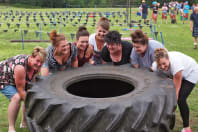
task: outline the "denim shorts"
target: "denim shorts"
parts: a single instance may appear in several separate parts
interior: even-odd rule
[[[10,101],[12,97],[17,93],[18,93],[17,88],[16,87],[11,85],[8,85],[6,86],[2,89],[0,89],[0,92],[6,96]]]
[[[142,19],[147,19],[147,14],[142,13],[144,14],[142,14]]]

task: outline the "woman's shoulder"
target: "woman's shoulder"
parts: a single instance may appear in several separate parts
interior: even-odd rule
[[[95,38],[96,34],[97,33],[94,33],[90,35],[89,38]]]
[[[52,44],[50,45],[46,48],[46,52],[48,53],[53,51],[54,49],[53,45]]]

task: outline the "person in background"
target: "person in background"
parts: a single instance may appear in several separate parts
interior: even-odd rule
[[[162,18],[161,23],[163,23],[163,20],[164,18],[167,25],[167,13],[168,9],[165,3],[164,4],[162,8]]]
[[[173,4],[172,2],[170,9],[170,14],[171,22],[172,24],[177,23],[176,18],[176,10],[174,5]]]
[[[158,11],[159,9],[156,1],[155,1],[151,4],[153,4],[152,11],[152,18],[154,22],[155,25],[157,22]]]
[[[142,3],[142,19],[144,19],[144,24],[146,24],[146,21],[148,13],[148,6],[145,2],[145,0],[143,0]]]
[[[191,15],[190,18],[190,26],[193,38],[194,38],[194,49],[197,49],[197,44],[198,30],[198,7],[196,7],[195,6],[194,11]]]
[[[187,102],[187,99],[191,92],[195,86],[198,80],[198,65],[196,61],[192,58],[191,57],[179,52],[177,52],[171,51],[173,52],[168,52],[164,49],[161,48],[157,49],[156,49],[154,53],[155,61],[152,65],[152,70],[168,76],[169,77],[173,79],[173,82],[176,89],[176,95],[179,108],[180,112],[183,122],[183,128],[181,132],[191,132],[191,129],[189,125],[189,110]]]
[[[147,35],[146,35],[141,31],[143,30],[137,30],[131,34],[132,44],[133,42],[133,48],[130,56],[131,60],[131,64],[136,68],[151,68],[152,64],[154,61],[154,50],[157,48],[164,48],[164,46],[159,42],[155,40],[149,40]]]
[[[88,63],[94,64],[93,60],[91,58],[93,54],[93,47],[88,43],[89,41],[89,33],[86,28],[87,27],[82,26],[80,27],[79,28],[76,34],[76,41],[77,39],[76,43],[73,43],[76,45],[78,52],[78,57],[77,55],[78,61],[78,67],[82,67],[84,64],[90,62]]]
[[[102,59],[106,62],[113,62],[114,65],[121,65],[126,64],[130,62],[130,56],[132,48],[133,47],[131,43],[126,41],[121,41],[121,34],[119,32],[115,31],[110,31],[105,37],[105,42],[107,43],[102,50],[101,55]]]
[[[45,60],[46,56],[46,52],[43,48],[39,47],[35,47],[33,50],[31,55],[18,55],[8,59],[9,60],[1,61],[0,64],[0,92],[6,96],[9,100],[10,102],[8,108],[8,119],[9,125],[8,132],[16,132],[15,129],[15,124],[17,117],[18,113],[20,109],[21,100],[25,101],[26,91],[28,90],[30,81],[31,82],[36,80],[35,79],[39,73],[42,65]],[[23,104],[22,117],[22,121],[19,127],[23,127],[27,126],[25,118],[25,108]]]
[[[185,23],[185,20],[187,24],[188,20],[190,5],[189,7],[188,2],[187,0],[184,4],[184,16],[183,23]]]
[[[63,34],[57,34],[56,30],[53,30],[50,34],[50,38],[52,42],[52,45],[48,46],[46,50],[47,52],[47,56],[46,60],[41,69],[41,75],[43,76],[47,76],[51,73],[53,73],[57,71],[61,71],[65,70],[69,67],[72,67],[77,68],[78,66],[77,52],[77,48],[73,44],[69,43],[68,42]]]
[[[196,6],[195,7],[195,3],[193,3],[191,7],[192,13],[194,13],[194,10]]]
[[[170,2],[166,3],[167,9],[168,7],[167,14],[169,14],[169,3]]]
[[[110,23],[108,19],[104,17],[101,17],[97,24],[96,30],[96,34],[95,32],[94,34],[90,35],[89,39],[89,43],[93,46],[93,51],[94,49],[92,59],[93,60],[95,65],[99,64],[103,64],[105,62],[103,62],[101,57],[100,54],[102,49],[106,44],[104,40],[105,35],[109,32],[110,27]]]
[[[139,11],[137,11],[137,16],[142,16],[142,5],[139,6]]]
[[[181,6],[179,2],[176,2],[176,9],[177,15],[178,15],[181,8]]]

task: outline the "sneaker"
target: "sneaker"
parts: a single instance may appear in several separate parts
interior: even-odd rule
[[[27,124],[20,123],[20,128],[27,128]]]
[[[14,130],[10,130],[7,132],[17,132]]]
[[[183,128],[181,132],[191,132],[191,130],[192,129],[186,130]]]
[[[197,49],[197,45],[194,45],[194,49]]]

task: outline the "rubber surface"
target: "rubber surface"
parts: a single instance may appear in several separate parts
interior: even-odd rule
[[[25,103],[26,111],[26,116],[28,127],[30,132],[170,132],[174,125],[175,113],[174,113],[177,104],[176,100],[175,89],[172,80],[157,75],[148,71],[140,69],[135,69],[127,65],[117,66],[103,65],[101,66],[87,66],[62,72],[58,72],[52,76],[33,85],[32,89],[28,90]],[[124,94],[112,97],[108,95],[105,97],[100,96],[95,98],[90,96],[85,97],[72,94],[67,90],[71,85],[86,80],[91,80],[94,79],[100,79],[104,80],[107,79],[118,80],[135,87],[131,90],[130,90]],[[114,92],[112,83],[110,91]],[[96,87],[99,84],[95,84]],[[106,86],[107,83],[103,85]],[[107,92],[108,88],[106,88]]]

